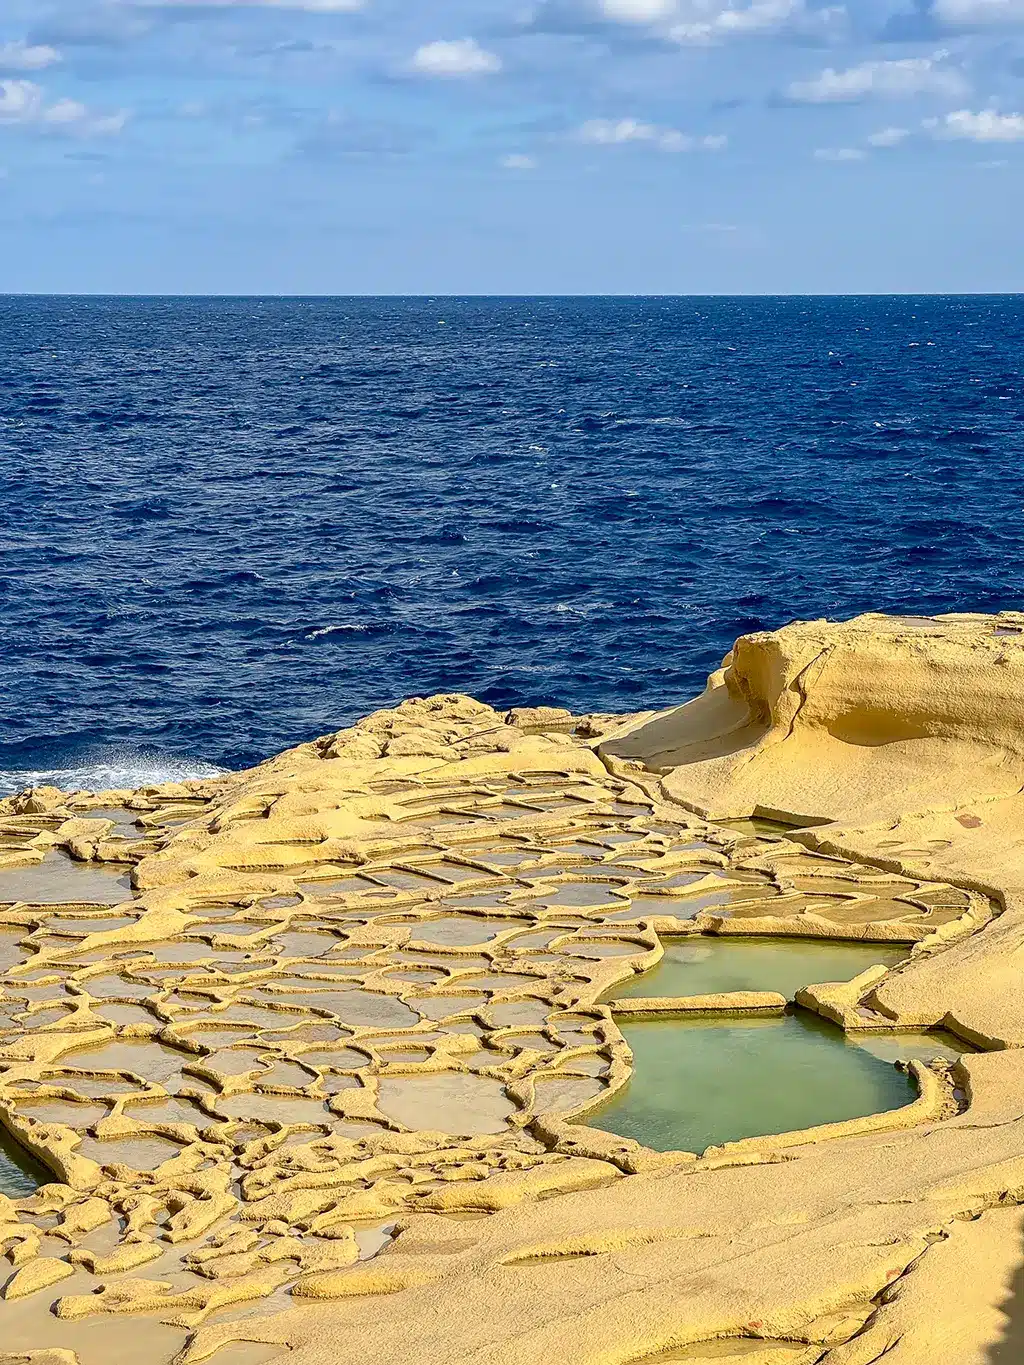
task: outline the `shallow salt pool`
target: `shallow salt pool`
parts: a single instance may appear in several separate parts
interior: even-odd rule
[[[0,1194],[14,1199],[26,1197],[33,1194],[38,1186],[54,1179],[41,1164],[36,1161],[0,1126]]]
[[[759,1135],[780,1133],[890,1110],[913,1102],[917,1093],[913,1079],[873,1052],[880,1039],[865,1037],[863,1046],[810,1013],[799,1010],[776,1018],[666,1019],[619,1023],[634,1056],[634,1075],[625,1088],[584,1121],[591,1126],[631,1138],[657,1150],[703,1151],[707,1146]],[[897,1044],[900,1058],[941,1056],[954,1046],[946,1035],[904,1034],[884,1041]]]
[[[132,899],[129,870],[122,865],[77,862],[61,851],[51,851],[37,864],[0,871],[0,904],[19,902],[50,905],[83,903],[87,904],[116,905]]]
[[[873,965],[893,966],[906,959],[909,951],[906,946],[794,939],[720,938],[697,936],[664,941],[665,955],[656,966],[609,990],[607,999],[668,996],[686,996],[739,991],[775,991],[793,1000],[798,989],[811,984],[849,980]]]

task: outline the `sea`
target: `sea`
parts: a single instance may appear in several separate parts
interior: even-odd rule
[[[70,788],[130,785],[236,769],[411,695],[460,690],[499,706],[540,703],[607,712],[663,707],[693,696],[739,634],[807,617],[843,618],[867,610],[922,614],[1024,607],[1024,297],[1014,296],[471,298],[47,297],[0,297],[0,794],[43,780]]]

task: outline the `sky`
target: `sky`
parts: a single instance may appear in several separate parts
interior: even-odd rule
[[[955,292],[1024,290],[1024,0],[418,0],[0,0],[0,292],[379,294],[585,294]]]

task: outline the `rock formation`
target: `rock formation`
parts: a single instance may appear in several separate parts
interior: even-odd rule
[[[909,619],[871,615],[844,624],[804,623],[741,639],[699,699],[661,715],[578,717],[546,707],[501,714],[464,696],[414,700],[226,779],[96,794],[39,789],[0,803],[0,1113],[11,1156],[29,1152],[42,1167],[0,1199],[0,1243],[9,1264],[0,1302],[0,1365],[113,1365],[137,1361],[312,1365],[613,1365],[735,1361],[747,1365],[1008,1365],[1017,1327],[1006,1316],[1024,1228],[1024,843],[1024,616]],[[907,961],[841,982],[806,982],[797,1000],[855,1036],[943,1026],[980,1049],[953,1063],[911,1064],[919,1098],[899,1110],[693,1152],[657,1152],[601,1129],[601,1108],[630,1078],[632,1059],[615,1019],[628,1014],[778,1012],[784,999],[765,991],[609,1003],[612,987],[659,962],[663,936],[777,935],[906,944]]]

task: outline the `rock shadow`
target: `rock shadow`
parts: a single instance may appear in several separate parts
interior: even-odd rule
[[[1001,1339],[988,1348],[985,1358],[987,1365],[1024,1365],[1024,1239],[1022,1239],[1022,1258],[1014,1274],[1008,1297],[1000,1306],[1008,1319]]]

